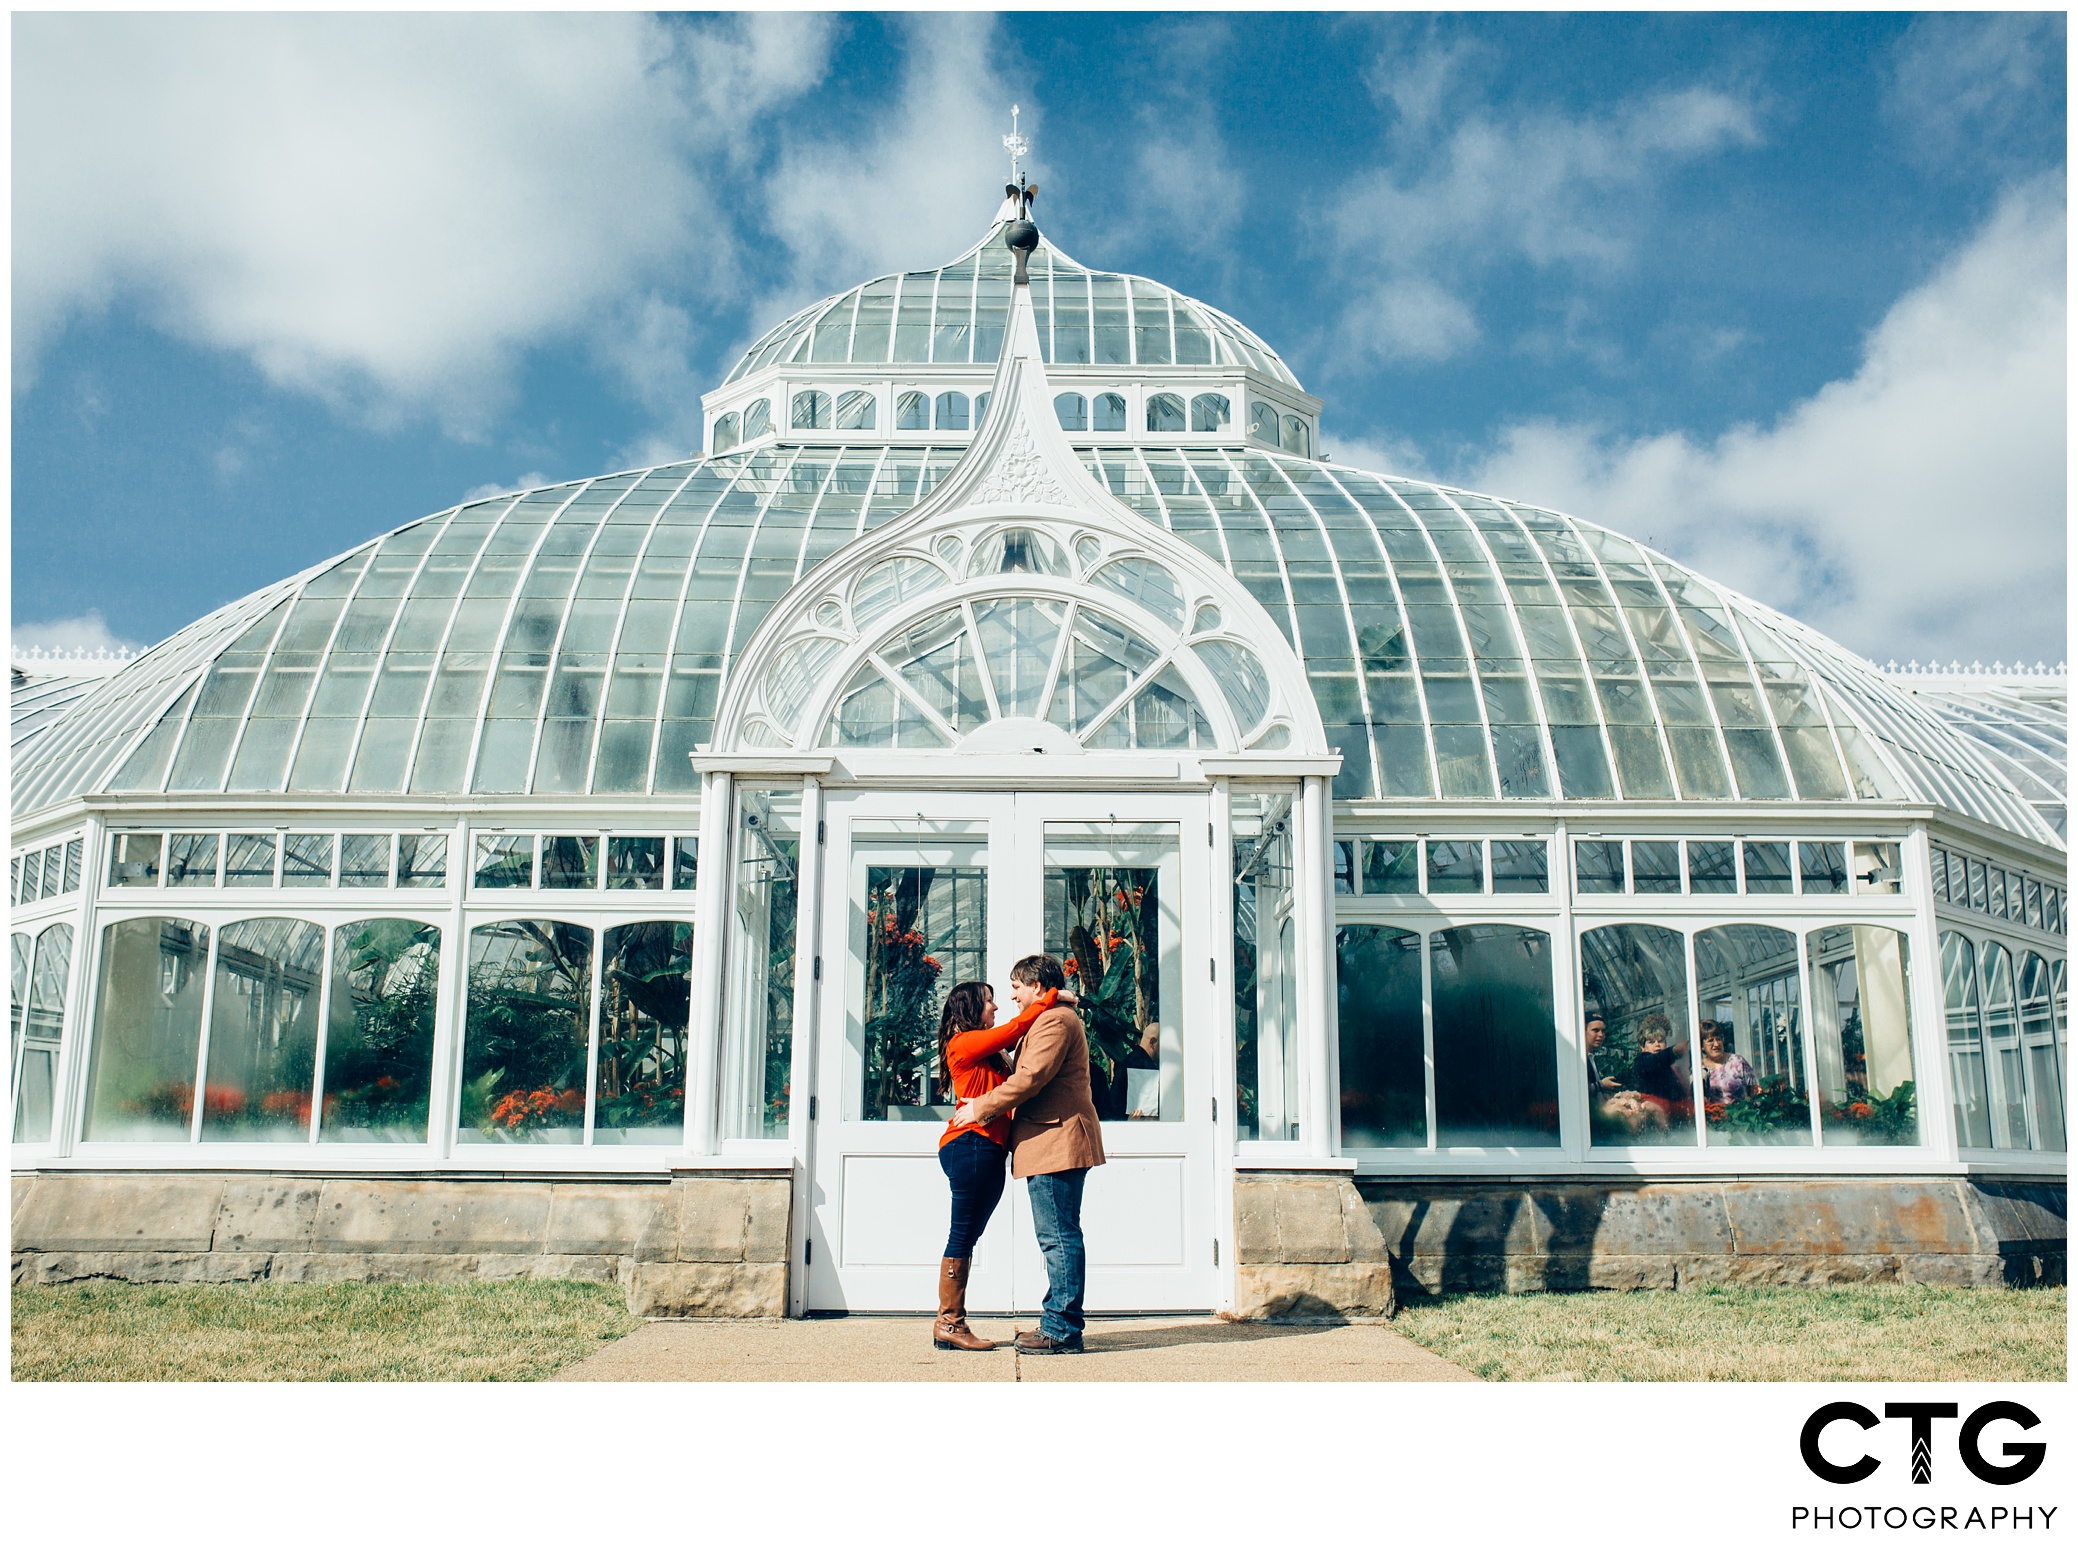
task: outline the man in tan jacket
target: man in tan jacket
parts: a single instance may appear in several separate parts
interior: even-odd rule
[[[1079,1211],[1087,1171],[1105,1161],[1097,1112],[1092,1098],[1087,1044],[1082,1020],[1072,1008],[1057,1005],[1037,1018],[1020,1048],[1014,1072],[996,1089],[959,1107],[955,1123],[981,1125],[1014,1109],[1011,1137],[1013,1175],[1026,1179],[1035,1230],[1050,1280],[1037,1333],[1019,1333],[1014,1345],[1019,1353],[1083,1352],[1086,1259]],[[1023,958],[1011,968],[1012,994],[1020,1009],[1048,991],[1066,987],[1062,963],[1046,954]]]

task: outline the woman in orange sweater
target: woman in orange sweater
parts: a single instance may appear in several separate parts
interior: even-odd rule
[[[964,1303],[973,1250],[1001,1198],[1006,1183],[1010,1122],[1006,1115],[980,1128],[949,1123],[939,1145],[939,1160],[951,1187],[951,1224],[940,1273],[938,1311],[932,1338],[938,1349],[986,1351],[997,1345],[970,1332],[966,1321]],[[1003,1027],[994,1026],[996,1006],[990,985],[972,980],[954,985],[942,1008],[940,1042],[941,1080],[961,1103],[996,1089],[1006,1077],[999,1053],[1016,1045],[1044,1011],[1060,1002],[1075,1003],[1073,992],[1044,992]]]

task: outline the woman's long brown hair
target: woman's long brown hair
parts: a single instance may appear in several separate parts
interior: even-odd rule
[[[952,1078],[949,1063],[949,1042],[956,1034],[979,1029],[982,1025],[984,1010],[992,995],[992,989],[986,982],[966,981],[954,985],[948,993],[942,1009],[939,1047],[941,1080],[950,1097],[952,1090]]]

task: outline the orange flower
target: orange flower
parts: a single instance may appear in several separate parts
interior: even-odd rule
[[[1064,974],[1072,976],[1078,972],[1078,960],[1070,958],[1065,961],[1063,968]]]

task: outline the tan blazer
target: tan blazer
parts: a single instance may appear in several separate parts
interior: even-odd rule
[[[1013,1073],[1000,1086],[970,1104],[971,1115],[981,1124],[1015,1108],[1011,1134],[1014,1175],[1021,1178],[1101,1165],[1105,1160],[1098,1117],[1092,1100],[1088,1052],[1082,1020],[1073,1009],[1060,1005],[1041,1014],[1023,1041]]]

